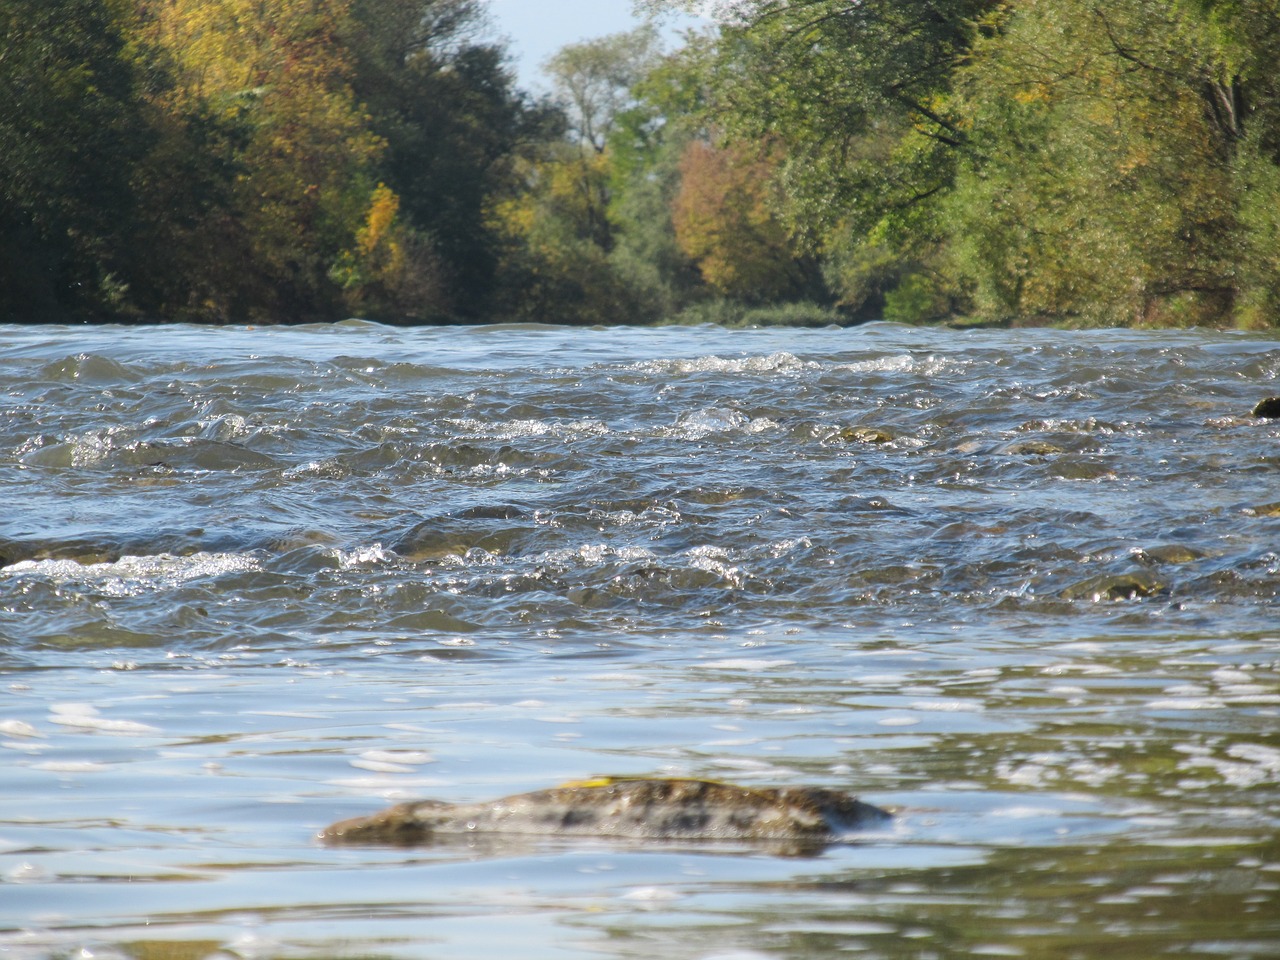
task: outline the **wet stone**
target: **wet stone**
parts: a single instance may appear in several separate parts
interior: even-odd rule
[[[1135,559],[1142,563],[1167,564],[1186,564],[1202,558],[1206,555],[1201,551],[1179,544],[1167,544],[1142,549],[1135,554]]]
[[[840,439],[846,442],[855,442],[875,445],[891,443],[894,438],[890,432],[882,428],[865,426],[851,426],[842,428],[839,433]]]
[[[430,800],[402,803],[369,816],[340,821],[322,831],[319,838],[330,843],[428,844],[459,837],[592,837],[636,841],[761,842],[788,846],[788,852],[832,842],[853,831],[884,825],[892,818],[888,812],[842,792],[818,787],[755,788],[698,779],[601,777],[486,802],[453,804]]]
[[[1280,419],[1280,396],[1265,398],[1257,403],[1252,410],[1253,417],[1268,419]]]
[[[1157,579],[1142,573],[1133,574],[1101,575],[1086,579],[1070,586],[1061,593],[1062,598],[1072,600],[1111,601],[1130,600],[1156,596],[1167,592],[1167,587]]]
[[[1050,456],[1060,454],[1064,452],[1063,448],[1047,441],[1035,439],[1015,441],[1000,449],[1002,454],[1013,456]]]

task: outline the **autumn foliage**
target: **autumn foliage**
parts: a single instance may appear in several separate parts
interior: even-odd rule
[[[683,320],[821,322],[877,318],[921,323],[963,316],[999,323],[1273,326],[1280,322],[1280,50],[1275,0],[952,0],[735,0],[723,23],[667,53],[655,26],[566,46],[544,66],[552,94],[538,99],[517,89],[502,44],[485,40],[484,0],[7,0],[0,4],[0,321],[99,319],[285,323],[356,316],[395,322],[524,321],[605,324]],[[687,0],[647,0],[646,7],[689,6]]]
[[[680,187],[673,208],[673,224],[677,240],[684,253],[696,263],[704,280],[721,295],[748,301],[775,301],[800,292],[804,279],[786,230],[771,210],[769,200],[777,167],[764,151],[739,145],[717,147],[703,140],[690,141],[679,163]]]

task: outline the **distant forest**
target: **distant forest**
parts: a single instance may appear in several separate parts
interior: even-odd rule
[[[390,322],[654,323],[672,320],[822,322],[868,319],[1105,325],[1274,327],[1280,323],[1280,0],[741,0],[724,4],[717,26],[665,52],[656,25],[564,48],[545,67],[553,93],[537,98],[517,88],[506,49],[488,37],[482,0],[4,0],[0,5],[0,322],[92,320],[288,323],[357,316]],[[657,19],[679,0],[639,2]]]

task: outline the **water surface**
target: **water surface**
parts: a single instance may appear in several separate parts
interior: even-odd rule
[[[330,326],[249,329],[0,327],[0,937],[0,956],[21,958],[578,957],[1271,957],[1280,951],[1280,425],[1248,416],[1258,398],[1280,393],[1280,343],[1268,336],[1204,332],[945,331],[877,324],[851,330],[575,329],[549,326],[403,330],[354,321]],[[759,784],[812,783],[849,790],[899,813],[893,827],[800,859],[747,848],[481,841],[419,849],[323,848],[312,837],[326,823],[411,797],[478,800],[598,773],[695,775]]]

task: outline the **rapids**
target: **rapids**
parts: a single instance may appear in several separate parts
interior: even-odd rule
[[[1258,400],[1280,394],[1280,342],[1266,335],[1196,331],[943,330],[875,324],[849,330],[583,329],[549,326],[399,329],[356,321],[290,328],[0,327],[0,957],[201,960],[324,957],[788,957],[1153,956],[1262,958],[1280,951],[1280,423],[1251,415]],[[322,846],[319,827],[410,799],[464,803],[601,774],[705,778],[768,787],[820,784],[895,810],[892,827],[800,859],[730,845],[608,846],[592,839],[400,849]]]

